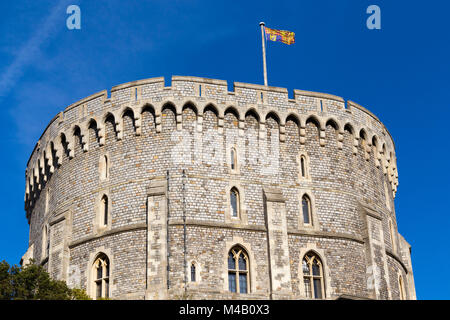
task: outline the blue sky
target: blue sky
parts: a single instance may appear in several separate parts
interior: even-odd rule
[[[228,80],[230,91],[233,81],[263,84],[259,21],[265,21],[268,27],[296,32],[296,44],[289,46],[279,43],[269,43],[267,49],[269,85],[289,88],[291,96],[293,88],[330,93],[362,104],[379,117],[394,137],[398,162],[399,184],[396,201],[396,210],[400,233],[411,243],[417,295],[419,299],[450,299],[450,252],[449,245],[450,218],[446,200],[449,192],[449,136],[446,121],[450,114],[447,96],[450,88],[450,49],[448,19],[450,4],[444,1],[382,1],[378,0],[318,1],[133,1],[18,0],[0,2],[0,111],[2,130],[0,165],[3,169],[1,225],[0,230],[0,258],[17,264],[28,245],[28,227],[23,206],[26,162],[42,132],[53,116],[75,101],[94,93],[128,81],[164,76],[168,85],[172,75],[187,75]],[[367,30],[366,25],[366,7],[375,3],[381,8],[382,30]],[[81,7],[81,30],[68,30],[66,26],[66,7],[75,3]]]

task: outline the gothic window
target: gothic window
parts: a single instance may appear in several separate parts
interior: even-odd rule
[[[109,287],[110,269],[110,265],[108,257],[104,254],[101,254],[95,261],[93,265],[93,274],[95,293],[95,299],[104,298],[109,298]]]
[[[109,216],[108,199],[107,195],[103,195],[102,199],[101,200],[100,210],[101,216],[101,222],[103,226],[106,226],[108,224]]]
[[[302,262],[303,278],[305,289],[305,293],[308,298],[320,299],[324,298],[324,289],[323,266],[321,261],[318,256],[311,252],[308,252],[304,257]]]
[[[304,225],[311,225],[312,223],[312,215],[311,210],[312,212],[311,202],[310,198],[306,195],[303,195],[302,200],[302,207],[303,221]]]
[[[247,293],[249,292],[249,262],[248,255],[244,249],[238,246],[232,248],[229,252],[228,257],[228,274],[229,290],[230,292]]]
[[[235,217],[235,218],[239,217],[240,211],[240,199],[238,190],[236,188],[232,188],[230,191],[230,205],[231,217]]]

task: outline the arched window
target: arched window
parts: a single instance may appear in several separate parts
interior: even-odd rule
[[[320,299],[324,298],[324,287],[323,266],[321,260],[314,253],[310,252],[304,256],[302,263],[303,277],[305,289],[305,293],[308,298]]]
[[[400,275],[398,279],[399,287],[399,292],[401,301],[402,300],[406,300],[406,293],[404,284],[403,277]]]
[[[101,200],[101,211],[100,209],[101,217],[101,221],[102,225],[106,226],[108,223],[109,210],[108,205],[108,199],[107,195],[103,195],[102,199]]]
[[[305,225],[311,225],[312,223],[312,216],[311,212],[312,210],[311,206],[311,202],[310,198],[306,195],[303,195],[302,200],[302,207],[303,221]]]
[[[230,151],[230,162],[231,170],[236,170],[237,166],[237,157],[236,150],[233,146]]]
[[[309,161],[308,154],[305,152],[303,151],[298,154],[297,159],[298,173],[299,171],[298,176],[300,180],[308,180],[310,179],[309,168]]]
[[[195,263],[192,263],[191,265],[190,272],[191,278],[191,282],[196,282],[196,268]]]
[[[249,293],[249,262],[248,255],[244,249],[238,246],[232,248],[229,252],[228,257],[228,272],[229,292]]]
[[[101,254],[95,261],[93,265],[93,276],[95,288],[95,299],[104,298],[109,298],[109,288],[110,266],[109,259],[105,254]]]
[[[239,217],[240,211],[240,199],[238,190],[236,188],[232,188],[230,191],[230,206],[231,216],[234,217]]]

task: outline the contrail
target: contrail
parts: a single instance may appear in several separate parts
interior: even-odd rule
[[[41,45],[59,30],[65,27],[65,24],[61,24],[60,28],[56,27],[57,22],[64,18],[65,10],[63,10],[68,4],[70,0],[61,0],[51,11],[42,24],[32,36],[20,49],[15,59],[6,69],[0,76],[0,97],[3,97],[8,94],[11,89],[21,77],[25,69],[39,52]]]

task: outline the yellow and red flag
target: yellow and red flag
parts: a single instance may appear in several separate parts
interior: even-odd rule
[[[289,45],[295,43],[295,33],[290,31],[282,30],[278,30],[265,27],[264,26],[266,40],[282,42]]]

